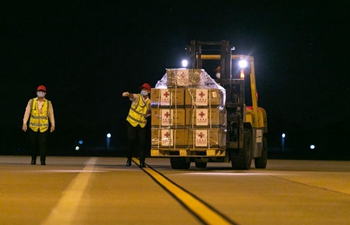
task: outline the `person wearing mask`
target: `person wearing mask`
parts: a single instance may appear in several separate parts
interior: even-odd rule
[[[145,167],[145,154],[147,143],[147,135],[148,135],[146,127],[147,121],[147,117],[150,116],[150,102],[149,95],[151,91],[151,87],[148,83],[144,83],[140,88],[141,90],[140,94],[135,94],[128,92],[123,92],[122,95],[124,97],[128,97],[132,103],[130,108],[129,113],[126,119],[127,123],[127,159],[126,166],[131,166],[132,159],[133,153],[133,149],[138,142],[139,144],[139,153],[140,167]]]
[[[46,88],[43,84],[37,87],[37,97],[29,100],[24,113],[23,121],[22,130],[29,133],[30,146],[31,160],[31,164],[34,165],[36,164],[36,160],[38,153],[38,149],[39,149],[41,165],[46,165],[47,145],[47,139],[49,131],[52,132],[55,130],[55,123],[53,107],[51,102],[45,98],[46,94]],[[27,126],[28,118],[29,120],[29,130]],[[51,126],[49,130],[49,121]]]

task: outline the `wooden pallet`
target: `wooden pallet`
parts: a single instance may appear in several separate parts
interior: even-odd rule
[[[177,157],[181,156],[188,157],[225,157],[226,155],[226,150],[224,149],[184,149],[172,149],[166,148],[168,149],[151,149],[151,157]]]

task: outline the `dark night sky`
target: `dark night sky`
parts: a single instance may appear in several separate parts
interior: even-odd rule
[[[235,54],[249,54],[255,57],[257,84],[259,95],[259,105],[266,109],[273,144],[280,132],[290,132],[295,139],[311,132],[328,133],[339,132],[345,138],[349,133],[343,126],[349,127],[350,104],[349,51],[349,1],[334,1],[323,3],[312,1],[266,4],[249,1],[216,1],[210,4],[201,2],[200,4],[191,3],[181,4],[177,1],[165,1],[161,3],[115,3],[76,1],[60,1],[49,3],[44,1],[39,3],[8,3],[3,5],[0,24],[1,30],[1,69],[0,100],[2,104],[0,130],[20,130],[25,106],[28,100],[35,96],[35,88],[42,84],[46,85],[48,90],[47,98],[53,101],[57,125],[56,138],[68,131],[96,133],[110,131],[120,138],[116,141],[123,141],[125,121],[129,106],[127,99],[120,97],[123,91],[138,92],[141,84],[148,81],[153,87],[164,74],[166,68],[180,67],[181,57],[185,55],[184,47],[192,40],[211,41],[228,40],[236,49]],[[315,139],[323,139],[318,135]]]

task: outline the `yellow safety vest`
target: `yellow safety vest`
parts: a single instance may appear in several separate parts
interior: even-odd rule
[[[48,130],[49,124],[49,107],[50,101],[46,99],[45,99],[40,114],[40,110],[38,108],[37,102],[37,98],[33,98],[32,100],[31,107],[31,111],[29,123],[29,127],[34,131],[36,132],[39,130],[41,131],[39,132],[44,132]]]
[[[141,94],[137,94],[137,98],[133,101],[130,108],[129,113],[126,120],[134,127],[135,127],[138,125],[139,125],[143,128],[145,127],[147,122],[146,118],[148,113],[149,113],[150,104],[150,100],[148,98],[145,102],[142,97]]]

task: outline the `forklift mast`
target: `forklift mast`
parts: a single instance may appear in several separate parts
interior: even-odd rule
[[[220,60],[220,78],[215,80],[226,90],[226,101],[225,105],[227,110],[227,116],[228,124],[232,121],[237,121],[237,116],[241,117],[241,121],[244,121],[245,99],[244,77],[235,77],[233,70],[232,60],[245,59],[249,64],[250,71],[249,72],[250,83],[252,107],[253,110],[252,115],[252,127],[258,127],[257,119],[258,115],[257,93],[256,86],[254,64],[254,57],[243,55],[232,55],[232,51],[235,48],[229,44],[229,41],[222,40],[221,42],[199,41],[192,40],[190,46],[187,46],[187,52],[191,69],[202,69],[203,64],[203,60]],[[212,54],[213,50],[220,51],[216,54]],[[216,45],[216,50],[212,47]]]
[[[228,41],[222,40],[221,42],[195,41],[191,41],[191,45],[187,46],[187,50],[191,68],[194,69],[201,69],[203,65],[203,60],[220,60],[220,77],[216,80],[226,91],[226,99],[225,106],[227,118],[226,124],[227,128],[226,145],[226,149],[238,149],[243,147],[244,133],[245,128],[251,129],[260,128],[258,122],[258,110],[256,88],[255,81],[254,58],[250,56],[240,55],[232,55],[232,51],[234,47],[230,45]],[[250,69],[247,73],[250,79],[250,83],[252,107],[250,114],[251,118],[250,122],[246,121],[245,85],[244,78],[245,80],[243,69],[239,75],[233,71],[233,60],[246,60]],[[216,50],[215,54],[212,53]]]

